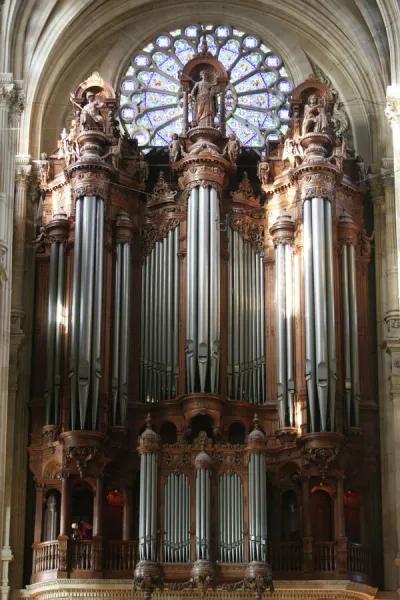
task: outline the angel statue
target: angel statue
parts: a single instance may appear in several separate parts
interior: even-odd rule
[[[96,130],[100,129],[102,132],[104,129],[104,119],[101,114],[100,109],[104,108],[105,104],[97,100],[95,94],[89,90],[86,95],[87,100],[87,104],[83,106],[80,116],[80,122],[81,130]]]
[[[214,118],[217,114],[217,106],[216,95],[219,89],[218,84],[208,81],[208,72],[203,69],[200,73],[200,81],[196,82],[192,90],[190,95],[192,102],[192,112],[194,116],[194,124],[197,126],[214,127]]]

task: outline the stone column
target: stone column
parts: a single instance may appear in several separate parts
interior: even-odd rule
[[[14,399],[8,399],[8,384],[10,353],[11,283],[12,275],[11,271],[12,257],[11,247],[14,205],[15,169],[15,161],[20,117],[24,104],[21,82],[14,81],[11,73],[2,73],[0,77],[0,235],[0,424],[0,562],[1,581],[0,586],[1,597],[6,600],[10,591],[9,578],[9,564],[13,557],[10,541],[11,503],[13,480],[13,467],[14,423],[15,406]]]

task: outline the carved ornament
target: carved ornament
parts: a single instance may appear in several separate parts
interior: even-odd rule
[[[71,182],[72,186],[73,196],[75,200],[83,196],[98,196],[104,200],[107,200],[109,187],[109,178],[105,171],[87,171],[73,170]]]
[[[65,452],[63,467],[66,468],[70,467],[73,460],[76,465],[77,470],[81,478],[82,478],[87,468],[89,462],[90,462],[97,458],[99,454],[99,449],[95,446],[68,446]]]

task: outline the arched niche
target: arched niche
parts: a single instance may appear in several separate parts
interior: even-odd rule
[[[333,507],[332,498],[329,492],[325,489],[315,488],[311,495],[311,506],[310,515],[312,536],[315,542],[327,542],[333,540]]]
[[[161,444],[175,444],[177,441],[177,428],[175,424],[169,421],[165,421],[161,426],[160,431]]]
[[[344,508],[345,530],[346,537],[348,538],[349,542],[356,543],[361,543],[361,504],[359,496],[355,491],[349,490],[344,494]]]
[[[189,443],[193,443],[193,442],[199,435],[202,431],[206,433],[208,438],[214,439],[213,430],[214,423],[212,419],[209,415],[205,414],[199,414],[194,416],[190,422],[190,433],[187,438]]]
[[[228,439],[229,443],[234,444],[238,444],[243,445],[245,442],[246,433],[244,425],[240,422],[236,421],[229,426],[228,435]]]
[[[78,524],[83,523],[89,526],[89,530],[93,523],[94,493],[90,484],[84,481],[76,484],[73,488],[71,499],[71,523]]]
[[[282,541],[300,541],[301,537],[300,514],[300,508],[297,494],[295,490],[286,490],[281,497],[281,537]]]
[[[43,542],[56,540],[59,534],[60,522],[60,517],[61,495],[59,490],[51,489],[47,491],[45,498],[45,508],[43,516],[43,530],[42,540]]]
[[[113,487],[107,490],[105,506],[104,533],[107,540],[122,540],[123,524],[123,518],[124,504],[125,500],[123,491],[117,487]]]

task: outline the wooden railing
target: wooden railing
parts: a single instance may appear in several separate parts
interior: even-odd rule
[[[137,542],[131,541],[109,541],[107,545],[105,564],[105,569],[108,571],[128,571],[133,572],[136,560]]]
[[[59,549],[58,540],[39,543],[41,544],[34,544],[33,549],[33,574],[35,574],[50,571],[58,570],[59,562]]]
[[[348,549],[348,568],[349,572],[367,574],[371,573],[371,551],[363,545],[349,542]]]
[[[60,549],[58,540],[33,544],[33,574],[32,581],[40,581],[53,576],[54,571],[62,571],[67,574],[79,571],[92,571],[97,573],[102,572],[102,576],[113,578],[121,578],[133,573],[138,556],[138,541],[111,541],[104,543],[102,539],[96,538],[90,541],[80,541],[67,540],[66,557],[60,562]],[[303,572],[305,568],[303,546],[302,542],[269,542],[268,547],[268,555],[267,559],[275,574],[281,574],[283,578],[292,577],[291,573],[298,573]],[[315,542],[312,547],[312,570],[306,572],[308,578],[322,578],[324,573],[329,577],[332,572],[340,571],[346,577],[341,566],[342,549],[337,547],[336,542],[327,542],[319,543]],[[359,544],[349,543],[347,550],[345,546],[344,564],[348,574],[353,574],[357,581],[368,581],[371,574],[371,553],[369,549]]]
[[[74,571],[74,570],[89,571],[94,570],[93,559],[93,541],[76,540],[70,542],[71,570]]]
[[[274,573],[275,572],[286,572],[293,571],[297,572],[302,571],[302,542],[279,542],[277,543],[272,543],[268,545],[268,561]]]
[[[317,571],[327,572],[328,571],[335,571],[335,542],[316,542],[314,545],[313,558],[314,556],[314,569]]]

